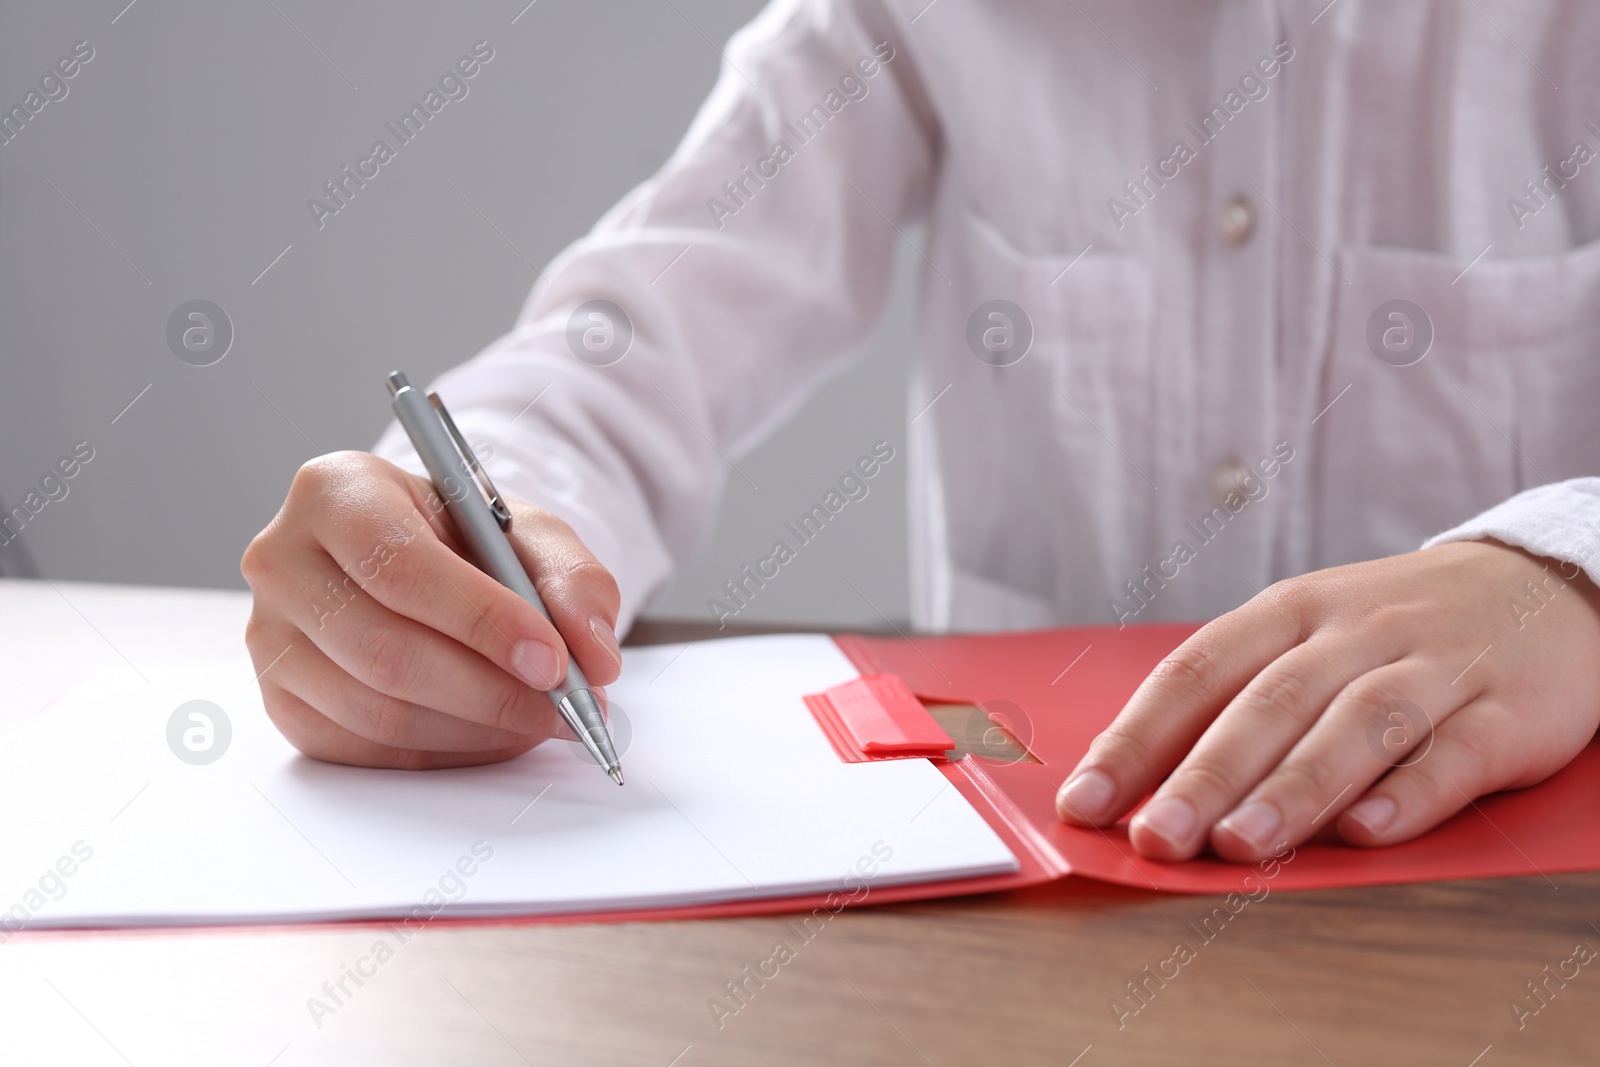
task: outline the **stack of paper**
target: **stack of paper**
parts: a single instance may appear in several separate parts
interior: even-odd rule
[[[800,698],[855,677],[856,670],[827,637],[784,635],[628,650],[623,679],[610,689],[614,728],[628,784],[618,788],[572,743],[553,741],[514,761],[490,767],[420,773],[366,770],[318,763],[299,756],[266,719],[249,664],[242,662],[140,664],[148,682],[123,665],[104,668],[0,743],[0,809],[8,813],[7,845],[0,858],[0,939],[19,928],[577,912],[666,907],[1016,871],[1016,860],[976,810],[924,759],[844,764],[830,748]],[[222,710],[197,720],[179,708],[198,699]]]

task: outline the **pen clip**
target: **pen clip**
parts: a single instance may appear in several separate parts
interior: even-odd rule
[[[429,392],[428,398],[433,407],[437,411],[459,454],[472,473],[485,496],[486,502],[502,530],[509,530],[512,516],[489,476],[479,463],[474,453],[459,430],[443,402],[436,392]]]

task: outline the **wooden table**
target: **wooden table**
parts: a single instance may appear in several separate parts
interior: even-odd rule
[[[364,926],[194,932],[22,933],[0,946],[0,1063],[191,1064],[642,1064],[1055,1064],[1410,1064],[1471,1065],[1593,1063],[1597,1058],[1600,961],[1583,967],[1519,1025],[1510,1002],[1538,1005],[1524,985],[1556,971],[1581,942],[1600,950],[1599,874],[1271,895],[1241,915],[1119,1025],[1110,1004],[1147,965],[1154,969],[1217,902],[1076,882],[1004,895],[846,910],[806,943],[784,917],[601,925],[430,925],[318,1027],[305,1002],[368,950],[378,932]],[[249,599],[241,594],[0,581],[0,730],[8,729],[100,659],[238,655]],[[719,1025],[709,1006],[783,940],[795,956]],[[704,636],[700,623],[641,625],[636,640]]]

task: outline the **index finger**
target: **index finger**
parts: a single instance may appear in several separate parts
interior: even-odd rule
[[[1114,822],[1157,786],[1198,741],[1206,729],[1254,676],[1284,653],[1302,642],[1303,630],[1298,612],[1271,588],[1244,605],[1201,628],[1160,663],[1141,684],[1112,724],[1100,734],[1057,793],[1057,812],[1064,821],[1100,827]]]

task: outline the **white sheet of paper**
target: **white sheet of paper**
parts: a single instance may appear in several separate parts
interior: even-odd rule
[[[7,826],[0,864],[0,933],[19,928],[547,913],[670,906],[846,889],[856,899],[878,886],[1014,871],[1017,860],[974,808],[924,759],[845,764],[838,759],[801,700],[858,673],[830,639],[776,635],[626,650],[624,677],[610,689],[613,730],[628,783],[619,789],[574,743],[552,741],[507,764],[427,773],[367,770],[318,763],[299,756],[266,719],[248,662],[156,663],[104,667],[0,742],[0,805]],[[186,764],[168,745],[168,724],[179,705],[200,698],[222,707],[233,734],[221,756],[207,765]]]

